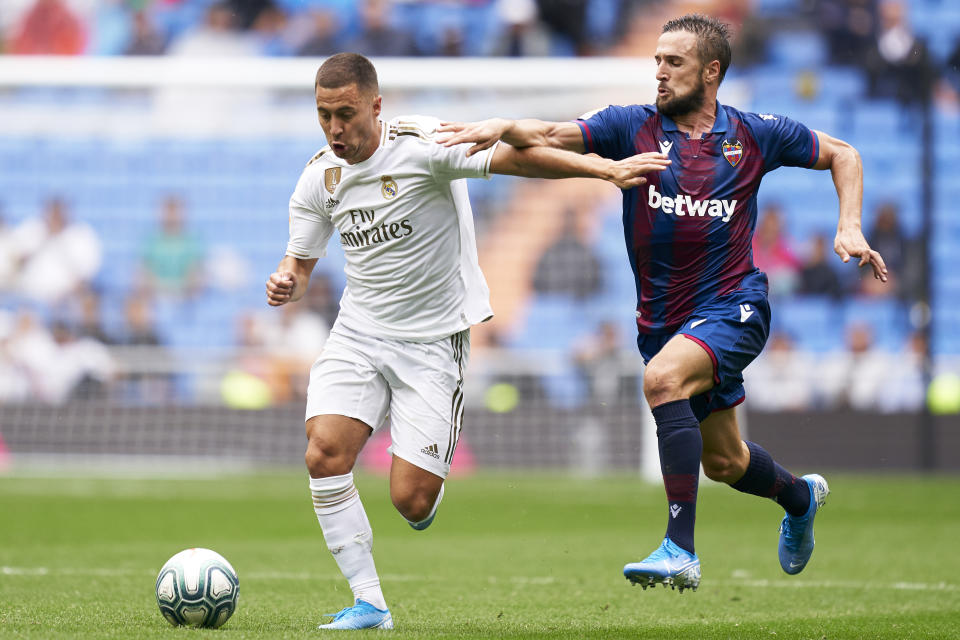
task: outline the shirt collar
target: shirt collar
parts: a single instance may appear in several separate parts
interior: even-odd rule
[[[715,122],[710,133],[727,133],[730,123],[726,111],[718,101],[716,103],[716,113]],[[664,132],[679,132],[678,126],[672,119],[665,115],[661,114],[661,118],[662,122],[661,127]]]

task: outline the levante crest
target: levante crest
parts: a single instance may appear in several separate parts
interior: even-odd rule
[[[728,140],[724,140],[722,144],[722,151],[724,156],[732,167],[736,167],[742,158],[743,154],[743,145],[737,138],[732,141]]]

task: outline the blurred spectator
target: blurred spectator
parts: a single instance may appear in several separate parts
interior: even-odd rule
[[[360,9],[361,25],[359,34],[345,43],[343,49],[347,51],[357,52],[369,57],[392,56],[414,56],[419,54],[413,37],[410,33],[395,28],[390,24],[391,17],[390,4],[389,0],[364,0]]]
[[[459,57],[463,56],[463,30],[457,25],[447,25],[441,29],[440,40],[440,46],[438,55],[442,57]]]
[[[21,257],[20,252],[17,246],[14,229],[7,225],[3,210],[0,207],[0,291],[5,291],[13,289],[14,277],[18,270]]]
[[[28,373],[24,368],[17,356],[14,340],[17,336],[17,327],[18,319],[8,312],[0,310],[0,405],[9,403],[22,402],[28,399],[31,388]]]
[[[220,385],[221,397],[225,405],[232,408],[247,409],[261,409],[289,399],[291,393],[285,371],[281,368],[266,348],[263,326],[264,322],[263,318],[252,312],[246,312],[237,317],[236,328],[238,350],[234,361],[229,367]]]
[[[102,302],[100,294],[90,287],[83,287],[73,298],[70,302],[75,303],[75,308],[70,310],[72,318],[70,323],[78,337],[93,339],[104,344],[110,344],[114,341],[105,331],[101,306]]]
[[[890,373],[898,367],[898,356],[881,351],[875,347],[873,333],[869,325],[856,323],[846,327],[846,351],[828,354],[820,364],[816,378],[818,397],[825,408],[838,409],[876,410],[884,394],[888,393],[890,385]]]
[[[827,39],[832,63],[842,65],[861,65],[867,53],[873,44],[876,28],[876,0],[817,0],[815,9],[817,23]]]
[[[86,44],[86,29],[81,21],[63,0],[36,0],[32,7],[28,10],[14,30],[7,47],[9,53],[23,55],[35,54],[74,55],[83,54]]]
[[[570,54],[580,56],[591,55],[596,49],[596,44],[589,41],[587,29],[587,10],[588,0],[536,0],[539,10],[540,20],[550,28],[552,32],[563,39],[571,48]]]
[[[240,56],[256,55],[258,51],[252,38],[239,32],[229,5],[225,2],[217,2],[208,8],[204,23],[193,27],[171,43],[168,53],[172,55],[201,57]]]
[[[124,324],[117,343],[127,346],[158,346],[162,343],[157,332],[150,297],[141,292],[132,294],[126,301],[124,308]]]
[[[599,292],[603,285],[601,263],[593,251],[580,236],[575,209],[568,209],[564,212],[563,226],[560,236],[544,250],[537,263],[533,283],[534,290],[538,293],[553,294],[557,293],[568,294],[577,298],[585,298]]]
[[[817,370],[812,357],[809,353],[797,350],[789,336],[783,333],[773,333],[765,349],[743,372],[750,391],[745,400],[752,409],[771,412],[788,411],[802,411],[812,407],[814,400],[814,381]]]
[[[880,204],[872,225],[866,236],[872,248],[881,254],[888,269],[888,282],[885,284],[861,273],[862,291],[868,295],[879,296],[899,296],[904,300],[916,299],[917,291],[906,288],[916,286],[916,262],[922,254],[912,249],[910,241],[906,238],[900,223],[897,204],[889,203]]]
[[[97,4],[90,20],[90,37],[87,44],[86,53],[90,55],[102,56],[119,55],[123,52],[132,35],[132,20],[127,0],[102,0]]]
[[[810,255],[801,268],[799,287],[797,293],[805,295],[824,295],[838,300],[844,292],[839,278],[831,263],[832,250],[828,249],[828,238],[818,233],[812,239]]]
[[[141,404],[160,405],[170,402],[175,393],[174,376],[167,372],[169,364],[166,352],[159,349],[149,349],[144,352],[137,352],[135,359],[136,364],[132,371],[123,376],[123,399]],[[128,297],[124,306],[124,324],[117,343],[126,347],[159,347],[161,343],[156,327],[151,298],[142,292],[135,292]]]
[[[77,336],[67,324],[55,322],[51,332],[56,345],[56,352],[53,366],[48,366],[44,372],[42,390],[46,401],[55,404],[62,404],[70,400],[90,400],[104,397],[115,374],[115,364],[106,346],[94,338]]]
[[[265,13],[272,12],[278,12],[278,8],[273,0],[226,0],[226,4],[232,14],[234,23],[237,28],[244,31],[252,28],[255,24]]]
[[[879,7],[880,25],[876,40],[866,59],[866,67],[870,80],[870,94],[877,97],[893,97],[905,104],[922,103],[929,99],[935,79],[934,68],[925,42],[917,37],[908,24],[906,5],[900,0],[884,0]]]
[[[952,49],[946,59],[944,67],[944,75],[945,79],[952,88],[955,93],[960,93],[960,36],[955,41]]]
[[[297,55],[306,56],[328,56],[340,51],[339,40],[339,27],[336,15],[332,12],[318,8],[311,11],[306,15],[309,27],[308,35],[296,50]]]
[[[162,206],[159,230],[148,238],[143,253],[143,283],[148,291],[178,297],[192,297],[199,289],[202,283],[200,278],[203,261],[203,252],[199,240],[185,229],[182,200],[171,195],[165,199]]]
[[[294,48],[288,38],[287,17],[283,11],[272,5],[263,9],[256,18],[251,27],[251,31],[260,51],[265,55],[272,56],[287,56],[294,53]]]
[[[7,352],[11,365],[22,373],[29,386],[30,398],[53,404],[61,404],[73,398],[87,398],[103,394],[114,375],[115,367],[107,348],[101,343],[91,338],[78,338],[65,324],[55,323],[53,330],[48,332],[31,313],[21,312],[8,339]]]
[[[284,400],[295,398],[299,400],[305,399],[307,386],[311,366],[318,357],[329,334],[330,326],[321,316],[300,305],[285,305],[281,309],[279,326],[262,327],[264,333],[262,342],[273,358],[276,369],[284,381],[285,392],[280,398]],[[274,313],[271,318],[276,318],[278,314]]]
[[[768,275],[771,296],[792,294],[797,289],[801,264],[795,255],[783,230],[782,211],[778,204],[769,204],[762,212],[752,244],[754,264]]]
[[[621,337],[616,324],[609,321],[603,321],[594,332],[573,347],[573,360],[578,370],[586,381],[593,401],[597,405],[636,402],[635,392],[637,388],[636,384],[630,385],[628,376],[624,375],[625,364]]]
[[[927,348],[927,342],[922,332],[914,332],[910,337],[903,352],[891,357],[891,367],[887,372],[888,376],[883,391],[877,396],[877,408],[884,413],[905,412],[915,412],[922,408],[925,400],[925,392],[923,376],[923,365]]]
[[[312,275],[308,289],[300,302],[300,306],[306,306],[311,313],[317,315],[325,321],[328,327],[332,327],[339,312],[339,300],[341,292],[336,291],[335,285],[327,274],[317,270]]]
[[[71,222],[68,218],[66,202],[59,198],[53,198],[46,203],[42,218],[33,218],[22,223],[16,230],[17,245],[22,252],[23,260],[22,268],[16,277],[15,285],[23,296],[46,303],[56,303],[90,282],[100,268],[102,257],[101,243],[93,229],[85,223]]]
[[[329,333],[329,326],[320,316],[299,305],[287,305],[278,313],[245,313],[238,317],[236,329],[238,347],[236,360],[220,387],[226,404],[240,408],[252,408],[256,405],[267,406],[305,399],[310,368],[320,353]],[[251,396],[245,399],[240,392],[245,389]]]
[[[498,43],[494,47],[494,55],[514,57],[531,56],[548,56],[550,52],[550,35],[538,18],[539,14],[535,0],[499,0],[496,9],[503,26],[503,30]]]
[[[134,13],[132,19],[132,32],[124,51],[124,55],[145,56],[163,55],[167,44],[166,38],[153,22],[150,14],[145,9]]]

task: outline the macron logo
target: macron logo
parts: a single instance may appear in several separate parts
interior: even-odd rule
[[[694,200],[688,195],[681,194],[674,198],[664,196],[657,191],[654,185],[650,185],[648,193],[648,206],[653,209],[659,209],[668,214],[673,214],[680,217],[685,216],[702,216],[719,217],[724,224],[729,221],[735,210],[737,200]]]

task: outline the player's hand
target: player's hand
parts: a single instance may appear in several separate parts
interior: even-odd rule
[[[639,154],[614,162],[612,176],[607,179],[621,189],[629,189],[646,183],[645,174],[655,171],[661,171],[667,168],[671,163],[667,156],[658,152],[648,152]]]
[[[290,301],[296,285],[296,275],[291,272],[286,271],[282,272],[275,272],[271,274],[266,284],[267,301],[270,306],[280,306]]]
[[[848,262],[851,257],[859,258],[859,268],[869,263],[873,269],[874,277],[887,283],[887,269],[881,255],[876,251],[871,249],[860,229],[838,229],[834,244],[834,250],[844,263]]]
[[[437,142],[448,147],[464,143],[476,143],[465,153],[468,157],[493,145],[503,136],[510,124],[508,120],[497,118],[470,123],[456,122],[443,122],[437,129],[438,133],[447,134],[438,138]]]

